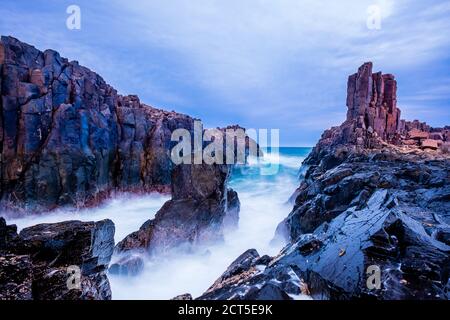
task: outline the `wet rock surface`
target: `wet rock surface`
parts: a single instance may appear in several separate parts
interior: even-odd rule
[[[232,167],[225,165],[204,165],[178,165],[173,172],[173,182],[172,199],[165,203],[153,219],[145,222],[139,230],[131,234],[117,244],[116,249],[119,253],[135,250],[151,254],[161,253],[176,248],[185,247],[188,251],[191,246],[210,243],[222,240],[224,228],[230,225],[236,227],[238,218],[239,200],[235,192],[226,187]]]
[[[144,260],[141,256],[137,255],[130,255],[119,259],[119,260],[111,265],[109,269],[109,273],[112,274],[128,276],[136,276],[140,274],[144,268]]]
[[[1,184],[0,191],[3,206],[45,210],[67,204],[79,206],[94,205],[114,190],[141,192],[155,191],[168,192],[170,188],[173,164],[170,160],[171,132],[179,127],[192,131],[194,119],[182,114],[160,110],[141,103],[137,96],[121,96],[97,74],[73,61],[69,61],[52,50],[41,51],[12,37],[2,37],[0,43],[1,47],[0,76],[1,90],[0,109]]]
[[[450,205],[450,155],[443,148],[435,148],[436,143],[421,139],[446,139],[446,129],[435,129],[418,121],[409,122],[400,120],[400,111],[396,106],[396,84],[394,75],[372,74],[372,63],[366,63],[349,79],[347,104],[348,108],[347,120],[340,126],[326,131],[303,164],[301,184],[290,199],[294,209],[277,228],[276,237],[286,240],[287,244],[278,256],[268,259],[266,266],[258,268],[252,254],[246,253],[247,259],[238,258],[238,264],[243,267],[231,276],[229,270],[199,299],[257,299],[261,297],[279,299],[294,298],[303,293],[315,299],[345,300],[350,299],[372,299],[385,300],[415,299],[420,300],[435,299],[444,300],[449,299],[450,250],[449,243]]]
[[[0,217],[0,300],[106,300],[111,299],[111,290],[106,273],[114,248],[114,224],[109,220],[94,222],[88,222],[72,221],[60,223],[39,225],[24,229],[17,235],[15,226],[7,226],[4,219]],[[73,272],[80,272],[79,278]]]

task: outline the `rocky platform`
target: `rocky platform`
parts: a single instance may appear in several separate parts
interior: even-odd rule
[[[348,110],[347,120],[340,126],[327,130],[303,164],[303,176],[299,187],[291,198],[294,204],[293,210],[277,229],[276,237],[284,239],[288,243],[278,256],[260,258],[257,252],[249,250],[236,260],[230,267],[200,299],[295,299],[304,294],[316,299],[346,300],[351,299],[450,299],[450,156],[445,147],[448,143],[448,127],[439,129],[432,128],[418,121],[407,122],[400,119],[400,111],[396,105],[396,82],[394,76],[372,73],[372,63],[366,63],[353,75],[349,77],[347,106]],[[432,146],[428,147],[426,140],[433,140]]]
[[[106,273],[114,248],[114,224],[109,220],[90,222],[71,221],[53,224],[43,224],[24,229],[18,235],[16,225],[8,226],[3,218],[0,218],[0,300],[110,300],[112,293]],[[78,272],[81,277],[76,277]]]

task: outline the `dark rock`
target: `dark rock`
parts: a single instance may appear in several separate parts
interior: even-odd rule
[[[1,117],[4,124],[1,128],[0,141],[2,157],[1,168],[2,175],[0,192],[4,207],[22,207],[26,204],[26,210],[51,209],[56,206],[69,204],[79,206],[95,204],[114,190],[141,192],[170,190],[173,163],[170,159],[171,132],[179,127],[192,131],[194,119],[182,114],[160,110],[141,103],[137,96],[121,96],[98,75],[86,68],[59,56],[57,52],[50,50],[42,52],[11,37],[2,37],[0,42],[2,63],[0,81],[2,85],[1,96]]]
[[[189,301],[193,300],[193,298],[191,294],[185,294],[177,296],[170,300],[178,300],[185,301]]]
[[[144,268],[144,261],[142,257],[138,255],[127,255],[111,265],[109,269],[109,273],[113,274],[129,276],[136,276],[141,273]]]
[[[56,267],[70,265],[78,265],[84,274],[89,274],[93,272],[105,270],[109,264],[114,248],[114,236],[115,228],[113,222],[108,220],[97,222],[90,222],[70,221],[54,224],[42,224],[27,228],[22,230],[19,235],[27,245],[28,251],[33,256],[33,261],[38,262],[51,263],[51,265]]]
[[[233,262],[224,273],[221,277],[219,281],[222,281],[240,273],[243,271],[248,270],[253,266],[254,266],[256,261],[258,261],[260,257],[258,253],[255,249],[249,249],[249,250],[245,252],[234,261]]]
[[[305,173],[295,193],[294,206],[290,215],[277,227],[277,237],[284,237],[288,243],[283,250],[264,267],[259,269],[252,264],[229,277],[220,280],[198,299],[250,299],[267,298],[284,299],[301,294],[309,295],[315,299],[344,300],[349,299],[408,300],[448,299],[450,264],[450,250],[448,238],[448,226],[450,222],[450,159],[448,155],[439,151],[421,151],[418,144],[404,144],[405,133],[415,129],[426,133],[439,132],[438,138],[445,136],[446,129],[436,129],[418,121],[408,122],[399,120],[400,112],[396,107],[396,83],[393,75],[372,74],[372,63],[367,63],[360,68],[357,74],[350,76],[348,84],[348,118],[341,126],[325,131],[322,137],[303,164]],[[379,286],[375,286],[370,277],[374,271],[379,272],[380,280]]]
[[[138,249],[143,249],[151,254],[164,252],[183,245],[188,247],[222,240],[224,228],[232,225],[237,226],[239,201],[235,192],[226,188],[227,181],[231,171],[231,167],[227,165],[203,165],[179,165],[174,168],[172,180],[172,199],[166,202],[153,219],[145,222],[139,230],[131,234],[117,244],[116,249],[120,252]]]
[[[436,234],[436,238],[437,240],[442,242],[449,246],[450,246],[450,229],[446,229],[444,230],[438,230]]]
[[[111,299],[111,291],[106,272],[114,247],[114,224],[109,220],[97,222],[86,222],[72,221],[60,223],[39,225],[24,229],[18,236],[15,226],[6,226],[2,217],[0,223],[0,233],[7,229],[7,241],[3,242],[4,236],[2,236],[2,250],[0,257],[0,299],[22,300],[26,299],[43,300],[104,300]],[[80,279],[79,286],[69,287],[68,284],[76,268],[80,273]]]
[[[32,283],[33,279],[32,274],[32,265],[29,256],[21,256],[8,254],[0,256],[0,300],[32,300]]]
[[[15,225],[8,225],[6,224],[6,220],[2,217],[0,217],[0,254],[5,253],[3,252],[8,252],[10,248],[14,247],[15,248],[19,247],[21,244],[21,240],[18,236],[17,231],[17,226]]]
[[[266,283],[268,284],[264,284],[262,288],[258,289],[254,287],[245,295],[244,299],[247,300],[261,300],[265,301],[276,300],[292,300],[284,291],[274,284],[270,283]]]

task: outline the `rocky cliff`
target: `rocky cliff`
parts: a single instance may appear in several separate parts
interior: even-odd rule
[[[372,63],[366,63],[348,80],[347,119],[341,126],[327,130],[303,164],[304,175],[293,197],[293,210],[277,229],[277,236],[285,239],[288,243],[277,257],[259,257],[258,253],[251,250],[236,260],[224,274],[200,299],[292,299],[303,293],[318,299],[450,299],[450,157],[445,146],[448,142],[448,128],[434,129],[419,121],[409,122],[400,120],[400,111],[396,105],[396,83],[394,75],[372,74]]]
[[[160,110],[141,103],[137,96],[121,96],[97,74],[73,61],[69,61],[52,50],[40,51],[11,37],[2,37],[0,43],[0,87],[1,91],[0,118],[1,177],[0,190],[3,204],[29,207],[35,209],[40,206],[46,209],[66,204],[81,205],[94,202],[114,190],[143,192],[150,191],[170,191],[173,164],[170,160],[171,134],[174,129],[183,128],[192,131],[194,119],[182,114]]]
[[[64,205],[80,206],[95,205],[115,191],[148,192],[155,191],[171,193],[173,198],[163,206],[154,219],[144,224],[140,230],[130,235],[117,246],[117,250],[127,252],[133,249],[151,253],[162,252],[184,245],[196,245],[208,241],[221,240],[223,228],[236,226],[239,214],[239,200],[236,192],[226,187],[232,166],[217,164],[175,165],[171,159],[171,149],[177,142],[170,141],[174,129],[184,129],[193,136],[195,119],[178,113],[163,111],[141,103],[137,96],[121,96],[97,74],[73,61],[69,61],[52,50],[41,51],[12,37],[1,37],[0,46],[0,197],[2,208],[24,210],[28,213],[55,208]],[[52,293],[49,288],[39,289],[39,276],[50,277],[60,288],[60,283],[66,276],[62,268],[85,258],[91,260],[90,255],[98,251],[95,246],[86,244],[81,236],[95,233],[96,225],[71,222],[52,226],[38,226],[22,231],[18,237],[12,227],[5,227],[22,243],[39,243],[38,248],[28,248],[23,251],[10,246],[0,255],[2,270],[6,270],[0,277],[0,299],[20,298],[51,299],[82,299],[91,297],[84,287],[81,293],[66,292],[61,288]],[[110,255],[93,273],[86,271],[83,275],[94,278],[92,298],[108,299],[111,295],[104,270],[108,267]],[[117,264],[110,270],[127,271],[132,267],[135,272],[142,266],[142,260],[126,257],[126,263]],[[15,276],[16,272],[27,278],[17,280],[17,287],[9,287],[9,276]],[[43,260],[35,261],[35,253],[45,252]],[[247,138],[245,151],[247,155],[251,144],[256,145]],[[77,242],[83,243],[83,249],[95,252],[78,251]],[[60,254],[68,260],[55,265]],[[46,257],[48,249],[53,253]],[[25,296],[18,296],[24,290]]]

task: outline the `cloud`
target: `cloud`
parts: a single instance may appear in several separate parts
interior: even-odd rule
[[[376,70],[397,74],[401,105],[406,108],[416,96],[415,107],[433,108],[433,113],[424,114],[424,118],[431,123],[440,121],[439,113],[444,114],[449,104],[430,102],[434,96],[446,96],[447,87],[442,87],[442,92],[422,92],[420,83],[436,89],[445,78],[449,68],[447,57],[450,46],[450,22],[448,18],[450,7],[448,1],[390,0],[350,0],[343,3],[338,1],[288,0],[271,1],[265,0],[238,1],[208,0],[97,1],[77,1],[82,10],[83,23],[81,32],[73,33],[64,30],[65,7],[54,9],[41,0],[20,8],[10,0],[6,0],[6,5],[0,8],[0,31],[7,30],[37,44],[61,50],[97,71],[122,92],[139,94],[147,103],[192,114],[203,119],[210,126],[239,123],[249,127],[280,128],[287,144],[296,144],[300,129],[307,130],[311,145],[330,124],[338,124],[345,114],[346,78],[364,62],[372,59]],[[381,13],[381,30],[369,30],[366,25],[369,5],[378,5]]]

